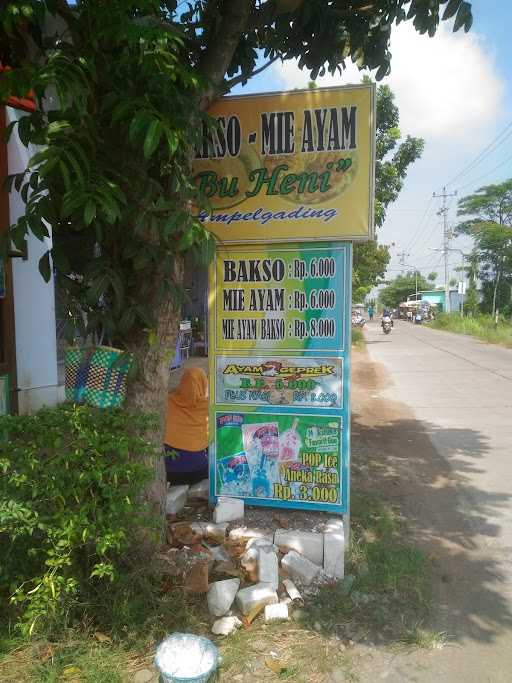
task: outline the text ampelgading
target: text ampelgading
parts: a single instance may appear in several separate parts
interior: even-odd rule
[[[320,209],[306,208],[302,206],[290,211],[271,211],[264,208],[259,208],[251,212],[242,213],[238,211],[231,213],[217,213],[211,214],[205,210],[200,212],[199,218],[202,222],[206,222],[230,224],[233,222],[246,221],[255,221],[264,225],[269,222],[275,220],[321,220],[327,223],[338,215],[338,210],[334,208],[326,209]]]

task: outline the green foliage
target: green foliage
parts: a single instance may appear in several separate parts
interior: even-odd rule
[[[502,317],[496,326],[494,316],[488,315],[477,315],[461,318],[459,314],[451,313],[453,314],[441,314],[433,321],[429,325],[437,329],[473,336],[489,343],[498,344],[512,348],[512,325],[509,320],[504,320]]]
[[[388,85],[382,85],[377,88],[376,107],[376,158],[375,181],[375,222],[377,227],[381,227],[385,220],[387,208],[397,199],[402,189],[408,169],[412,163],[421,157],[424,147],[424,139],[407,136],[403,142],[399,126],[399,111],[394,101],[394,95]],[[353,294],[353,301],[363,300],[373,287],[383,279],[390,257],[388,247],[372,242],[354,245]]]
[[[145,21],[135,21],[133,3],[84,2],[73,15],[72,30],[41,43],[42,60],[6,73],[0,79],[0,96],[25,93],[30,85],[39,103],[37,111],[22,117],[15,126],[22,142],[44,146],[32,158],[26,171],[9,178],[26,202],[26,212],[10,230],[13,243],[21,248],[29,230],[41,240],[48,236],[47,224],[52,226],[53,248],[40,259],[40,272],[47,281],[54,266],[57,272],[61,291],[66,294],[70,322],[67,336],[71,338],[77,325],[82,337],[95,332],[122,346],[136,332],[156,326],[152,315],[158,303],[176,295],[175,256],[207,238],[207,233],[186,207],[196,194],[188,173],[188,163],[200,128],[191,124],[199,114],[197,102],[200,80],[189,65],[183,37],[178,30],[164,31]],[[139,3],[147,15],[158,10],[159,2]]]
[[[380,291],[379,295],[379,299],[382,304],[387,307],[392,308],[396,307],[400,303],[406,300],[408,296],[416,293],[416,280],[417,278],[417,287],[418,291],[430,289],[430,283],[418,272],[416,277],[416,273],[410,271],[405,275],[399,275],[387,286]]]
[[[33,633],[34,628],[49,628],[74,616],[75,607],[102,584],[116,586],[124,554],[132,543],[135,528],[149,524],[140,495],[152,471],[141,462],[158,455],[142,434],[153,425],[153,418],[119,410],[105,411],[66,404],[56,409],[45,409],[32,416],[0,416],[0,557],[0,595],[10,606],[10,616],[27,632]]]
[[[485,186],[473,194],[460,199],[458,207],[458,215],[466,217],[456,228],[457,233],[469,235],[474,239],[474,247],[472,255],[472,275],[469,279],[475,281],[478,276],[483,284],[483,295],[482,310],[493,314],[498,309],[510,308],[510,295],[512,284],[512,178],[500,184]],[[471,303],[473,307],[475,297],[472,293]]]

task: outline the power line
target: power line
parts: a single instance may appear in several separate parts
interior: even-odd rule
[[[474,168],[474,166],[495,150],[498,142],[501,144],[504,140],[499,139],[512,127],[512,120],[498,134],[480,153],[455,176],[450,181],[444,184],[447,186],[455,184],[455,181],[462,177],[467,173]],[[512,134],[512,129],[506,136],[505,141]]]
[[[445,310],[448,314],[450,311],[450,299],[448,269],[448,261],[449,239],[447,220],[448,207],[446,205],[446,199],[449,197],[453,197],[457,195],[457,190],[453,193],[446,193],[446,188],[444,185],[442,193],[433,193],[434,198],[440,197],[443,201],[443,205],[440,211],[443,217],[443,249],[444,263],[445,285]]]
[[[421,231],[423,224],[428,212],[432,205],[433,197],[430,197],[423,214],[419,222],[418,226],[406,247],[406,251],[410,249],[412,244],[415,242]]]
[[[490,175],[510,161],[512,161],[512,154],[499,164],[492,169],[486,173],[472,180],[459,188],[460,192],[461,191],[470,186],[478,182],[482,179]]]

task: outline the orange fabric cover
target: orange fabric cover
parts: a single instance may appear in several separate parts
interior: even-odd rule
[[[206,374],[201,368],[190,368],[185,371],[177,388],[168,394],[168,403],[166,424],[165,443],[173,448],[190,451],[200,451],[206,449],[208,445],[208,382]]]

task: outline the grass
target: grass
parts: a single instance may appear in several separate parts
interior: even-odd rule
[[[352,330],[352,345],[358,348],[363,348],[365,345],[365,338],[362,329],[353,327]]]
[[[421,628],[420,626],[416,626],[405,634],[402,640],[403,645],[422,649],[431,650],[441,649],[446,645],[448,636],[446,632],[437,632],[427,629]]]
[[[223,659],[217,680],[229,682],[237,675],[247,675],[256,680],[292,680],[298,683],[319,683],[332,671],[341,670],[348,682],[357,682],[357,674],[349,643],[364,637],[389,645],[415,647],[435,647],[442,642],[442,634],[435,634],[419,628],[428,615],[430,604],[430,584],[429,567],[425,558],[407,539],[407,533],[394,509],[377,498],[355,494],[352,500],[351,546],[345,581],[322,588],[317,595],[307,599],[303,609],[295,612],[292,621],[267,625],[260,619],[229,637],[216,639]],[[144,574],[128,576],[125,584],[114,593],[99,595],[95,604],[84,606],[84,622],[51,641],[41,638],[27,643],[7,635],[0,642],[0,680],[4,683],[17,683],[22,680],[36,683],[129,683],[138,669],[150,668],[155,645],[165,634],[180,630],[211,636],[204,596],[189,596],[176,586],[164,590]],[[274,656],[282,665],[282,671],[277,674],[266,664]]]
[[[488,343],[501,345],[512,348],[512,324],[509,322],[501,322],[496,326],[492,316],[483,316],[467,317],[461,318],[459,314],[441,314],[433,321],[428,325],[433,328],[476,337]]]

